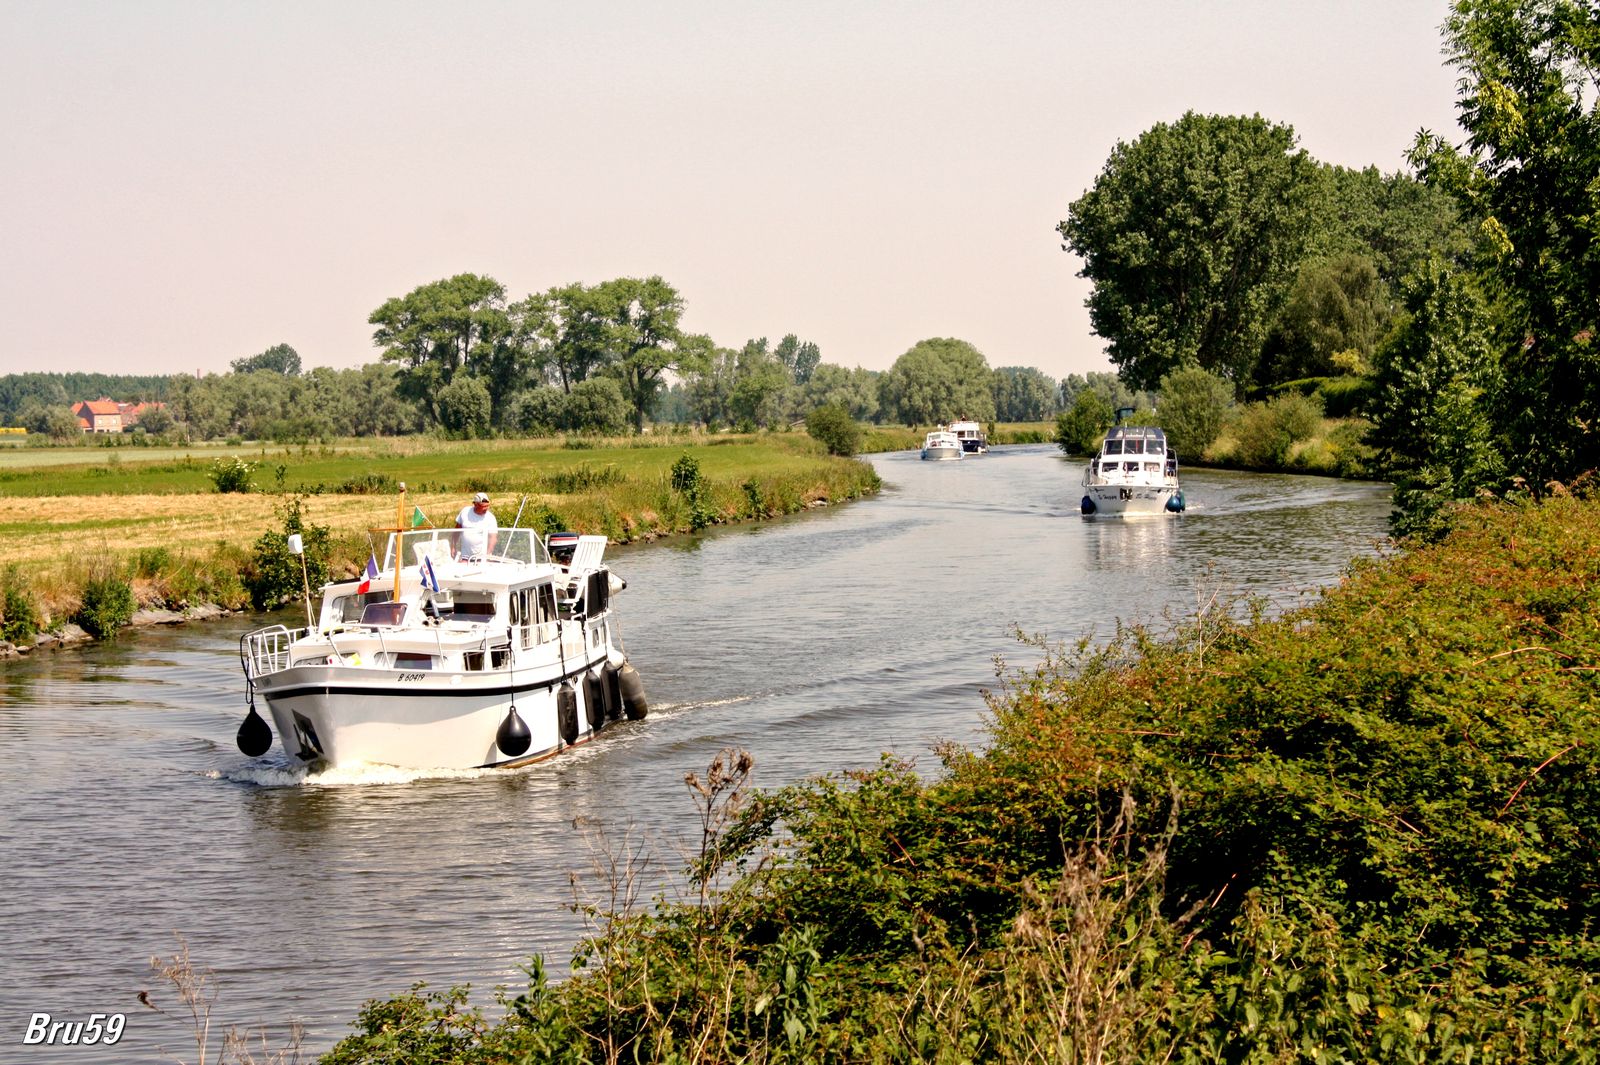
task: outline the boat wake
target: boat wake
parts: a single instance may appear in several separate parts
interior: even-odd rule
[[[246,765],[229,769],[208,771],[208,777],[238,784],[247,784],[265,788],[318,787],[334,788],[405,784],[423,780],[461,780],[492,776],[500,777],[525,771],[528,767],[521,769],[482,768],[474,769],[430,768],[405,768],[382,764],[352,763],[319,770],[303,767],[260,765]]]

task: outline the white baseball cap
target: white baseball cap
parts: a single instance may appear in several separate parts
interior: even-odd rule
[[[483,503],[487,503],[490,501],[487,493],[483,492],[478,492],[473,497],[473,504]]]

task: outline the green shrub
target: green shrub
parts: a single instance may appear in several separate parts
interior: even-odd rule
[[[1104,434],[1114,424],[1115,414],[1108,400],[1097,391],[1091,389],[1080,392],[1071,409],[1057,416],[1055,442],[1064,453],[1075,456],[1092,455],[1098,451]]]
[[[277,509],[282,521],[282,532],[268,531],[255,540],[251,558],[240,577],[255,610],[264,610],[300,596],[308,589],[313,593],[329,580],[331,547],[331,535],[328,527],[309,523],[304,516],[302,500],[298,497],[291,497]],[[302,536],[304,571],[301,558],[291,554],[288,548],[288,536],[297,533]]]
[[[0,596],[0,640],[22,645],[38,634],[40,620],[25,579],[16,564],[9,564],[0,571],[0,584],[4,584]]]
[[[1226,379],[1197,367],[1173,371],[1161,379],[1158,419],[1172,446],[1182,456],[1191,460],[1200,458],[1221,432],[1233,402],[1233,388]]]
[[[394,478],[387,474],[368,472],[345,480],[338,485],[336,491],[347,494],[392,494],[398,492],[398,485]]]
[[[135,611],[136,605],[130,584],[105,566],[97,566],[84,590],[80,607],[72,620],[97,639],[113,639],[120,628],[130,621]]]
[[[218,458],[213,462],[209,471],[209,475],[218,493],[247,493],[252,491],[254,487],[251,478],[257,465],[236,457]]]
[[[807,433],[825,446],[830,454],[846,457],[855,455],[860,447],[862,436],[860,428],[847,410],[840,406],[831,404],[817,407],[806,416],[805,422]]]
[[[1235,447],[1232,457],[1235,462],[1246,467],[1261,469],[1286,469],[1292,445],[1314,436],[1320,425],[1321,415],[1317,400],[1295,393],[1287,393],[1264,403],[1249,404],[1243,408],[1233,427]]]
[[[698,531],[715,522],[715,514],[709,504],[710,489],[703,477],[697,460],[686,452],[671,467],[670,482],[673,490],[684,498],[688,506],[688,516],[691,530]]]

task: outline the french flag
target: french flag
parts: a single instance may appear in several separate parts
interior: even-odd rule
[[[365,570],[365,578],[359,586],[357,590],[358,594],[363,594],[369,591],[373,580],[378,576],[379,572],[378,566],[374,555],[370,555]]]

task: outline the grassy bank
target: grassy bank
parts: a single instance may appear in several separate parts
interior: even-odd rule
[[[407,508],[418,505],[433,523],[448,526],[472,491],[490,491],[500,521],[511,524],[521,495],[529,497],[522,524],[604,534],[621,544],[711,525],[776,516],[876,492],[879,480],[867,463],[831,457],[804,434],[777,435],[451,443],[385,439],[357,447],[234,448],[230,456],[159,456],[140,462],[118,450],[86,448],[83,462],[0,468],[0,542],[6,543],[6,614],[11,596],[24,595],[43,626],[75,615],[91,578],[110,576],[129,581],[140,604],[176,606],[205,601],[244,606],[254,541],[268,529],[281,529],[286,500],[299,496],[306,521],[331,530],[330,570],[336,576],[351,575],[369,554],[368,529],[393,523],[396,487],[408,484]],[[217,459],[250,463],[251,492],[218,493],[212,472]],[[699,470],[701,490],[693,500],[672,486],[672,469],[686,455]]]
[[[689,785],[706,837],[692,870],[707,889],[648,913],[594,909],[597,933],[577,951],[575,977],[555,987],[539,979],[491,1023],[467,1008],[461,995],[412,993],[372,1004],[326,1061],[1051,1062],[1587,1062],[1599,1060],[1600,764],[1600,504],[1559,497],[1537,507],[1472,510],[1442,545],[1362,564],[1314,606],[1272,621],[1216,610],[1173,634],[1124,627],[1106,647],[1046,648],[1039,667],[1011,673],[990,701],[991,745],[984,753],[948,748],[933,779],[896,762],[763,794],[747,791],[748,760],[732,754]]]

